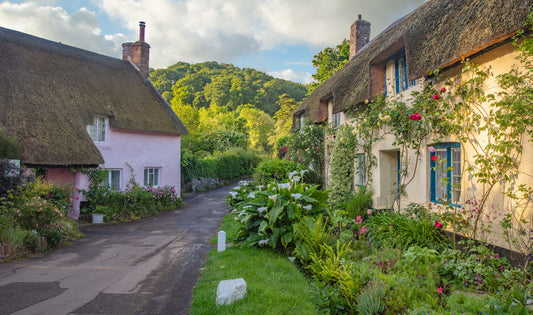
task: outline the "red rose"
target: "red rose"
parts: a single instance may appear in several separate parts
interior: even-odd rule
[[[443,93],[446,92],[446,88],[442,87],[444,88],[441,88],[441,92]]]
[[[431,158],[431,160],[435,162],[437,160],[437,156],[435,155],[434,154]]]
[[[435,226],[439,229],[441,229],[443,226],[440,222],[436,221],[435,222]]]
[[[440,98],[439,94],[435,93],[437,94],[434,94],[433,99],[436,100],[440,99]]]

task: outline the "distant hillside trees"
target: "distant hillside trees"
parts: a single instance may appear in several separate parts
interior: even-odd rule
[[[189,135],[182,139],[182,149],[199,156],[207,156],[236,147],[271,154],[277,149],[276,145],[278,138],[288,135],[292,122],[292,114],[307,93],[307,87],[294,82],[278,79],[259,71],[250,68],[242,69],[231,65],[208,62],[193,64],[180,62],[165,69],[154,70],[150,74],[150,80],[159,91],[188,129]]]
[[[279,109],[278,101],[281,94],[287,94],[297,102],[303,101],[308,89],[302,84],[275,78],[262,72],[249,68],[242,69],[231,65],[214,62],[207,62],[196,64],[190,64],[183,62],[179,62],[167,68],[154,70],[150,74],[150,80],[157,89],[170,104],[183,105],[191,105],[197,108],[208,107],[215,105],[223,107],[230,111],[236,110],[239,105],[249,104],[273,116]]]

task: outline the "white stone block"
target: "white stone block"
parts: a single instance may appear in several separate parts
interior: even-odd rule
[[[217,291],[216,302],[217,306],[224,305],[229,305],[245,297],[246,295],[246,289],[247,285],[243,278],[238,279],[226,280],[220,282],[218,286]]]
[[[219,231],[218,234],[218,252],[220,252],[225,251],[226,247],[226,233],[223,231]]]

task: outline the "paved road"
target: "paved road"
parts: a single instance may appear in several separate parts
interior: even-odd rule
[[[0,314],[49,314],[53,315],[68,314],[188,314],[192,296],[192,291],[207,253],[213,246],[208,242],[216,233],[222,218],[229,210],[223,199],[231,189],[231,185],[206,192],[184,196],[186,205],[180,209],[134,222],[112,225],[91,225],[83,228],[84,238],[40,257],[0,265]]]

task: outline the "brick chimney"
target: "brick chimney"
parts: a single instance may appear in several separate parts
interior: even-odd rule
[[[370,34],[370,29],[371,23],[362,19],[362,17],[359,13],[357,20],[351,25],[350,34],[350,59],[369,42]]]
[[[123,55],[122,59],[131,61],[132,63],[136,65],[144,79],[148,79],[149,69],[149,55],[150,45],[145,42],[145,22],[139,22],[140,31],[139,40],[133,43],[122,43],[123,51]]]

